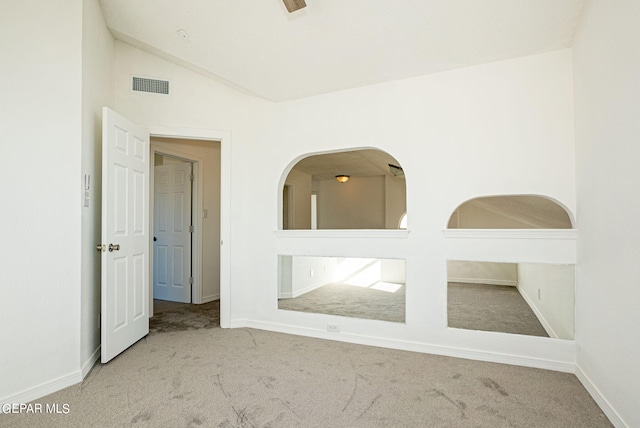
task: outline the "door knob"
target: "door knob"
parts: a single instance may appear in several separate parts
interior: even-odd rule
[[[96,250],[99,252],[101,252],[105,251],[104,245],[103,244],[99,244],[96,246]]]
[[[118,244],[109,244],[108,248],[109,252],[117,251],[120,250],[120,245]]]

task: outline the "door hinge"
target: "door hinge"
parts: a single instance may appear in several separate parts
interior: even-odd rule
[[[189,284],[192,285],[193,283],[193,277],[189,277]]]
[[[192,183],[193,182],[195,178],[194,175],[195,174],[190,174],[189,179]]]
[[[190,226],[189,227],[189,231],[190,233],[194,233],[194,226],[192,225]]]

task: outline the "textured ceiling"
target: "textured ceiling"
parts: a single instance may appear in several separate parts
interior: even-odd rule
[[[311,175],[314,180],[321,180],[334,179],[336,175],[348,175],[352,177],[367,177],[374,176],[391,175],[389,164],[400,166],[397,160],[385,152],[373,149],[365,149],[361,150],[316,155],[307,157],[299,161],[294,167],[294,169]]]
[[[196,69],[233,86],[274,101],[282,101],[487,62],[546,52],[571,46],[584,0],[307,0],[307,8],[288,14],[282,0],[100,0],[107,24],[116,38]],[[183,29],[190,39],[186,40],[177,33]]]
[[[571,220],[564,208],[555,202],[542,196],[526,195],[507,195],[505,196],[498,196],[477,198],[467,202],[457,209],[464,208],[465,205],[473,205],[498,216],[496,218],[505,217],[530,226],[532,228],[548,228],[571,229],[572,225]],[[473,220],[475,222],[473,228],[495,228],[495,219],[490,224],[483,227],[481,217]]]

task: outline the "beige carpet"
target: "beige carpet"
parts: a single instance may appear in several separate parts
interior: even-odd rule
[[[142,340],[106,365],[98,364],[82,383],[38,400],[37,403],[68,404],[69,414],[0,415],[1,427],[305,427],[526,427],[571,428],[608,427],[612,426],[576,378],[571,374],[392,350],[248,329],[224,329],[214,328],[155,334]]]
[[[219,300],[214,301],[203,304],[195,304],[171,302],[154,299],[154,316],[150,319],[149,328],[149,334],[155,334],[161,332],[180,331],[204,328],[213,328],[219,326],[219,319],[220,305]]]
[[[449,327],[498,332],[548,337],[547,333],[534,313],[520,294],[516,287],[495,285],[454,283],[450,282],[448,286],[448,323]]]
[[[394,322],[405,322],[405,286],[398,284],[399,288],[396,292],[383,291],[370,288],[354,286],[340,283],[331,283],[316,289],[298,297],[289,299],[279,299],[278,304],[279,309],[304,312],[319,313],[366,319],[371,319]]]

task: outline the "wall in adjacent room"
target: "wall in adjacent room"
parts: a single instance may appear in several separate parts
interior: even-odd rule
[[[447,268],[448,282],[485,284],[517,286],[518,275],[517,264],[513,263],[500,263],[478,262],[454,260],[447,261]]]
[[[293,225],[289,225],[290,229],[311,229],[311,203],[312,181],[312,175],[293,169],[289,174],[284,184],[292,185],[293,194],[291,200],[293,204],[291,208],[293,212]]]
[[[339,183],[336,179],[322,180],[316,180],[313,185],[314,191],[317,191],[318,229],[385,229],[385,177],[381,175],[372,177],[351,177],[347,183]]]
[[[517,269],[518,289],[538,318],[549,335],[556,338],[574,340],[575,306],[575,265],[536,264],[530,263],[519,263]]]

